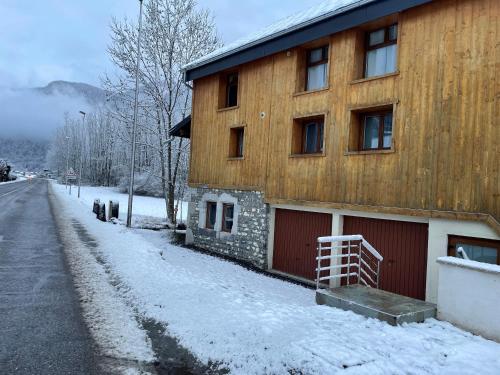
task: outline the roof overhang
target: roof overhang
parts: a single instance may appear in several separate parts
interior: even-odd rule
[[[184,138],[190,138],[191,119],[191,115],[189,115],[174,126],[173,126],[169,132],[169,135],[172,136]]]
[[[194,80],[262,58],[321,38],[339,32],[361,25],[368,22],[424,4],[432,2],[434,0],[381,0],[370,2],[330,17],[284,34],[280,34],[273,38],[268,38],[259,43],[256,43],[233,50],[193,67],[187,68],[185,72],[185,78],[186,82]]]

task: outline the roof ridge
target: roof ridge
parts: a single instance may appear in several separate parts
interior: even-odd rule
[[[273,39],[297,30],[335,15],[340,14],[357,7],[370,2],[379,1],[377,0],[325,0],[314,6],[306,9],[283,18],[245,37],[240,38],[205,55],[181,67],[185,71],[221,59],[229,55]],[[286,22],[297,18],[297,22]],[[313,15],[308,16],[312,11]]]

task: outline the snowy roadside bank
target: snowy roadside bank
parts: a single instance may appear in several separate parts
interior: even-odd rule
[[[115,281],[115,294],[125,302],[112,307],[127,311],[130,307],[144,318],[167,324],[168,333],[204,363],[221,363],[235,374],[288,374],[298,370],[305,374],[332,374],[339,373],[364,374],[477,374],[497,374],[500,367],[500,345],[456,328],[450,324],[431,319],[421,324],[411,324],[395,327],[348,312],[314,304],[314,291],[247,270],[230,262],[171,245],[164,233],[135,230],[128,230],[122,226],[97,221],[87,205],[84,210],[75,196],[68,196],[63,186],[51,185],[66,215],[65,222],[71,222],[71,214],[97,242],[94,248],[83,248],[78,251],[84,259],[75,259],[76,263],[89,261],[90,270],[82,270],[82,279],[101,279],[103,275],[91,273],[98,261],[87,256],[95,251],[107,276]],[[106,298],[107,291],[95,287],[95,299]],[[138,338],[130,340],[142,342],[140,333],[134,331]],[[97,310],[95,319],[101,319]]]
[[[12,181],[0,182],[0,185],[14,184],[15,183],[25,181],[28,179],[24,177],[18,177],[17,179]]]
[[[81,196],[80,201],[88,207],[92,207],[94,200],[98,198],[107,205],[110,200],[118,201],[120,205],[120,217],[125,218],[127,213],[128,195],[120,192],[116,188],[106,187],[82,186],[81,189]],[[134,215],[158,218],[166,218],[166,213],[165,202],[163,198],[150,197],[144,196],[138,196],[134,195]],[[187,202],[183,202],[179,206],[179,210],[177,214],[177,219],[185,222],[187,215]],[[77,192],[77,188],[73,187],[71,196],[76,197]],[[57,186],[61,186],[65,189],[65,185],[55,185]]]

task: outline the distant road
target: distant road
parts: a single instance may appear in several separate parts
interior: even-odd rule
[[[58,237],[54,219],[49,205],[47,181],[36,179],[9,184],[0,184],[0,374],[97,374],[93,343],[82,318],[78,297],[65,261],[62,245]]]

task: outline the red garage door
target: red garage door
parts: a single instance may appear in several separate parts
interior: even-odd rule
[[[423,300],[425,299],[427,256],[428,225],[421,223],[344,216],[343,233],[347,235],[352,234],[360,234],[378,250],[384,258],[381,264],[380,277],[380,288],[387,291]]]
[[[332,226],[332,218],[330,214],[280,209],[276,209],[275,216],[275,226],[273,260],[273,269],[312,280],[315,280],[315,274],[317,250],[316,249],[317,237],[330,235]]]

